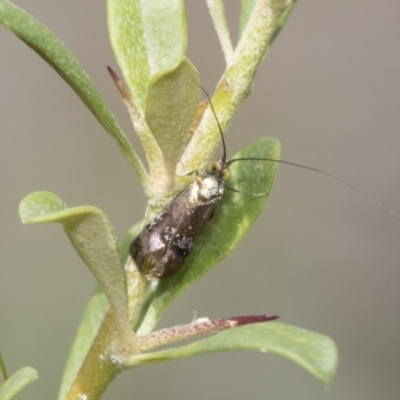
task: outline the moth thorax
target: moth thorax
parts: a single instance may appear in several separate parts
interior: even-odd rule
[[[220,179],[213,175],[205,175],[199,180],[198,185],[198,198],[201,200],[210,200],[222,196],[224,188],[224,186]]]

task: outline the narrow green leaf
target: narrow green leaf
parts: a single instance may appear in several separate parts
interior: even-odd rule
[[[225,8],[224,5],[223,0],[207,0],[209,11],[213,21],[214,27],[217,33],[222,50],[224,54],[225,60],[226,65],[229,66],[233,60],[234,55],[234,51],[226,18]]]
[[[109,304],[106,297],[100,288],[96,288],[90,300],[87,305],[68,358],[67,364],[64,372],[60,389],[59,399],[64,399],[83,364],[94,342],[105,317]]]
[[[133,97],[140,107],[146,111],[146,102],[150,81],[153,77],[167,73],[178,67],[184,57],[187,41],[187,30],[183,0],[107,0],[108,12],[108,22],[110,39],[116,58]]]
[[[109,301],[112,308],[118,325],[121,331],[126,335],[130,331],[128,317],[128,305],[125,274],[123,268],[115,235],[112,227],[104,213],[96,207],[84,206],[68,208],[62,200],[51,192],[35,192],[24,198],[20,205],[19,213],[23,223],[41,223],[56,222],[62,224],[66,233],[75,249],[81,258],[93,273]]]
[[[38,374],[36,370],[30,367],[23,367],[12,375],[0,388],[0,400],[11,400],[28,385],[32,383],[38,379]]]
[[[143,332],[153,327],[167,307],[179,294],[221,261],[220,254],[224,257],[228,256],[239,243],[255,221],[263,209],[272,187],[277,170],[277,163],[264,161],[239,161],[231,165],[232,178],[228,181],[227,186],[242,191],[237,193],[226,189],[223,197],[214,217],[201,235],[180,272],[171,278],[163,279],[160,283],[160,288],[141,330]],[[250,157],[258,157],[279,160],[280,148],[278,140],[268,138],[260,138],[231,158]]]
[[[290,6],[286,9],[282,15],[274,32],[270,39],[270,45],[271,45],[278,35],[285,24],[290,15],[293,10],[297,0],[291,0],[291,2]]]
[[[1,352],[0,353],[0,387],[7,379],[7,374],[5,366]]]
[[[324,387],[328,387],[332,380],[336,369],[338,360],[337,349],[333,341],[328,337],[320,334],[284,324],[268,322],[243,326],[222,332],[203,340],[181,347],[142,355],[132,358],[133,363],[144,364],[166,361],[186,357],[220,351],[239,350],[252,350],[280,355],[294,362],[307,371],[324,385]]]
[[[256,1],[257,0],[242,0],[241,3],[240,23],[239,26],[239,38],[241,37],[242,33],[244,30],[250,17],[252,11],[253,11]]]
[[[0,0],[0,23],[10,30],[30,47],[52,67],[66,82],[71,87],[93,114],[107,132],[116,142],[125,157],[138,175],[143,184],[147,182],[147,173],[144,167],[127,138],[107,106],[104,102],[94,84],[79,62],[59,39],[46,27],[26,12],[6,0]],[[108,79],[105,69],[105,79]]]
[[[173,174],[184,146],[187,141],[190,128],[195,117],[200,100],[201,90],[199,86],[199,79],[197,71],[188,59],[184,58],[178,67],[171,72],[160,75],[150,83],[147,105],[146,120],[163,153],[167,168]]]

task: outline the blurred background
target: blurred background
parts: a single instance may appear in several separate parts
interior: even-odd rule
[[[332,386],[326,393],[312,377],[286,359],[254,352],[219,353],[147,367],[121,374],[106,393],[104,399],[265,399],[398,399],[400,391],[400,220],[362,195],[329,178],[292,167],[280,166],[277,182],[263,215],[234,253],[175,302],[160,323],[160,327],[192,321],[193,313],[213,318],[262,313],[279,313],[281,321],[332,336],[339,348],[339,367]],[[64,365],[86,302],[90,297],[95,280],[77,256],[59,225],[23,226],[18,217],[19,200],[34,190],[55,191],[69,206],[93,204],[107,213],[120,238],[144,213],[145,199],[138,181],[113,142],[72,91],[49,66],[17,38],[0,25],[0,244],[0,344],[9,374],[27,364],[39,369],[40,379],[20,395],[19,399],[55,399]],[[393,0],[336,1],[300,0],[257,75],[253,89],[230,128],[226,141],[230,156],[260,136],[273,136],[282,142],[282,159],[326,170],[354,184],[395,209],[400,210],[400,109],[400,3]],[[105,65],[117,67],[107,37],[105,1],[14,0],[55,32],[81,61],[137,149],[138,145],[125,109]],[[211,93],[224,69],[224,59],[204,1],[187,1],[189,40],[188,55],[200,72],[202,85]],[[236,41],[240,1],[225,1],[233,40]]]

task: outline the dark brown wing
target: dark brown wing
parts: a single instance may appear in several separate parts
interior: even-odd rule
[[[198,185],[197,181],[195,181],[185,189],[160,212],[151,223],[146,226],[139,235],[132,243],[130,249],[130,254],[135,261],[140,271],[146,274],[149,279],[166,277],[175,273],[180,269],[194,244],[207,223],[213,215],[221,196],[206,200],[194,199],[188,194],[192,193],[193,185]]]

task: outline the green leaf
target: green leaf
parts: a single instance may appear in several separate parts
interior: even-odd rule
[[[240,23],[239,26],[239,38],[241,37],[242,33],[244,30],[250,17],[252,11],[253,11],[256,1],[257,0],[242,0],[241,3]]]
[[[20,205],[19,213],[23,223],[41,223],[56,222],[62,224],[67,235],[78,254],[95,276],[100,286],[106,295],[113,310],[119,330],[125,334],[130,331],[128,317],[128,305],[125,274],[123,268],[115,235],[112,227],[104,213],[96,207],[86,206],[67,208],[66,204],[52,192],[35,192],[24,198]]]
[[[28,385],[32,383],[38,379],[38,374],[36,370],[30,367],[23,367],[11,376],[0,388],[0,400],[11,400],[21,391]]]
[[[147,172],[131,145],[126,136],[120,127],[109,109],[104,102],[94,84],[79,62],[59,39],[46,27],[34,18],[24,11],[6,0],[0,0],[0,23],[10,30],[30,47],[50,65],[66,82],[71,87],[93,114],[107,132],[116,142],[125,157],[138,175],[143,185],[148,181]]]
[[[98,351],[98,341],[101,334],[100,332],[102,327],[107,331],[104,325],[107,324],[106,315],[109,305],[106,297],[100,288],[96,288],[90,300],[87,305],[68,358],[67,364],[64,372],[59,395],[60,400],[65,399],[67,394],[73,386],[74,382],[82,371],[83,366],[93,351]],[[90,360],[87,369],[91,370],[92,373],[90,378],[93,383],[93,379],[98,379],[101,388],[115,376],[115,368],[111,368],[105,356],[103,360],[98,361],[98,353],[94,355],[96,366],[90,365]],[[131,228],[121,243],[120,247],[123,261],[125,262],[129,254],[129,246],[141,229],[141,224],[139,223]],[[93,374],[95,367],[101,371]],[[99,368],[100,362],[104,364]],[[107,336],[104,340],[110,339]],[[103,345],[107,348],[107,343]],[[92,387],[97,386],[93,384]]]
[[[60,389],[59,399],[64,399],[77,376],[95,340],[98,334],[100,328],[104,320],[109,304],[106,297],[100,288],[96,288],[90,300],[87,305],[68,358],[67,364],[64,372]]]
[[[159,75],[150,84],[147,104],[146,119],[150,128],[160,147],[165,159],[166,166],[171,174],[174,174],[175,168],[181,154],[184,146],[187,141],[190,128],[195,117],[200,99],[201,90],[199,86],[199,79],[197,71],[188,59],[184,58],[177,68],[170,72]]]
[[[239,161],[231,165],[232,177],[226,185],[242,192],[236,193],[226,189],[215,215],[198,240],[191,253],[181,270],[174,277],[163,279],[160,283],[160,288],[141,329],[142,333],[152,328],[168,306],[179,294],[221,261],[220,255],[217,251],[225,257],[229,255],[239,243],[255,221],[263,209],[272,187],[277,170],[277,163],[264,161]],[[237,154],[232,158],[249,157],[258,157],[279,160],[280,148],[278,140],[267,138],[261,138],[250,145]]]
[[[147,364],[220,351],[239,350],[252,350],[280,355],[294,362],[307,371],[324,385],[324,387],[328,387],[334,375],[336,369],[338,358],[336,346],[330,338],[317,333],[284,324],[268,322],[243,326],[225,331],[219,333],[206,339],[182,347],[131,357],[137,364]]]
[[[165,74],[177,68],[183,59],[187,43],[187,30],[183,0],[107,0],[109,34],[111,43],[117,60],[128,86],[135,101],[141,109],[146,110],[146,100],[151,79],[156,76]]]
[[[0,353],[0,387],[7,379],[7,374],[3,359],[1,352]]]

